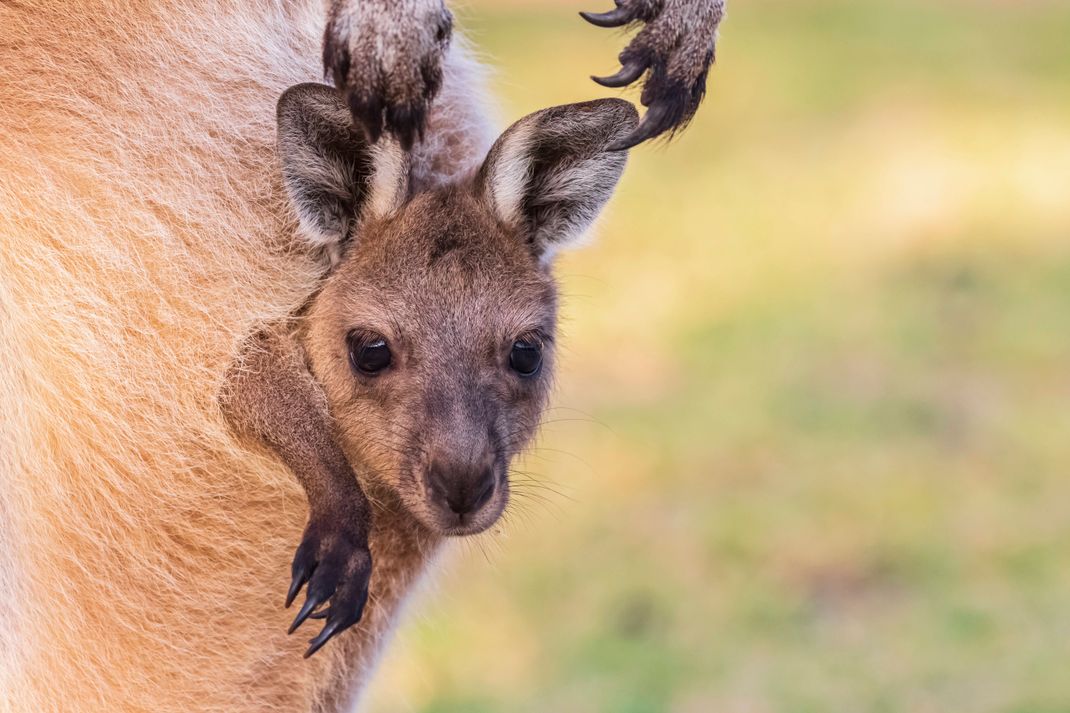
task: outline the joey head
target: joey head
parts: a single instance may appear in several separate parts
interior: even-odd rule
[[[293,579],[287,605],[307,582],[307,597],[294,622],[294,629],[310,616],[326,619],[325,627],[311,643],[309,654],[361,617],[372,567],[367,541],[375,504],[401,514],[429,538],[473,534],[492,526],[508,505],[510,460],[532,439],[548,397],[555,359],[556,289],[550,266],[555,251],[580,237],[609,198],[625,166],[626,153],[607,148],[636,128],[638,114],[627,101],[608,99],[545,109],[519,120],[498,139],[477,171],[455,184],[415,194],[409,188],[409,155],[388,138],[370,146],[335,89],[306,83],[287,90],[278,106],[279,150],[286,190],[297,214],[302,238],[329,257],[332,267],[319,290],[289,323],[269,325],[248,341],[228,375],[222,406],[236,429],[270,447],[293,471],[309,495],[309,522],[293,563]]]

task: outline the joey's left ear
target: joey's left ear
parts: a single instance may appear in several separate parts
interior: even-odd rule
[[[478,185],[500,221],[524,234],[540,260],[547,260],[560,248],[579,239],[597,216],[612,194],[626,164],[626,152],[606,150],[613,142],[628,135],[638,124],[638,112],[629,102],[618,99],[603,99],[549,108],[523,118],[508,129],[492,147],[478,175]]]
[[[385,215],[397,208],[405,199],[409,184],[409,157],[395,141],[384,139],[373,146],[368,144],[363,131],[353,124],[350,110],[334,87],[310,83],[293,86],[281,95],[277,106],[278,148],[285,188],[299,221],[301,237],[311,245],[326,252],[334,264],[338,260],[344,244],[360,221]]]

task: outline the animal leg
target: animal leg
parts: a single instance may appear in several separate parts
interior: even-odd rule
[[[323,605],[329,605],[316,616],[327,620],[322,631],[312,639],[305,656],[310,656],[334,636],[360,620],[367,598],[372,564],[368,541],[371,522],[370,506],[346,458],[335,440],[324,398],[306,366],[302,350],[285,325],[272,325],[249,338],[227,374],[220,400],[224,413],[235,431],[268,447],[290,468],[304,488],[309,501],[309,519],[292,564],[292,581],[284,603],[288,608],[307,582],[306,599],[290,627],[290,634]]]
[[[441,86],[443,57],[449,45],[452,29],[452,17],[443,0],[331,0],[324,40],[323,57],[325,71],[343,94],[354,117],[374,143],[384,130],[394,135],[406,150],[423,131],[431,103]]]
[[[649,109],[636,130],[612,146],[614,150],[626,149],[669,131],[675,132],[684,128],[696,112],[705,94],[708,71],[715,60],[718,28],[724,16],[726,0],[616,0],[616,8],[604,13],[580,13],[587,21],[600,27],[643,26],[619,56],[622,67],[615,75],[591,78],[606,87],[623,87],[631,84],[646,74],[640,102]]]

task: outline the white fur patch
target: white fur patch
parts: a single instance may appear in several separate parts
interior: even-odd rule
[[[521,220],[521,207],[531,179],[532,162],[529,153],[531,139],[535,129],[534,122],[525,122],[517,125],[506,137],[500,153],[492,165],[488,179],[489,194],[494,208],[500,219],[508,225],[518,225]]]
[[[361,218],[380,217],[387,215],[395,210],[405,201],[408,190],[409,158],[398,142],[388,137],[384,137],[372,147],[373,174],[370,178],[369,192],[366,203],[366,209],[361,212]]]

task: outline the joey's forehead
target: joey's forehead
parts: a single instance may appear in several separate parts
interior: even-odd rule
[[[368,254],[384,263],[405,263],[406,269],[421,264],[429,271],[440,269],[450,272],[468,272],[480,277],[483,272],[488,277],[496,273],[537,269],[537,264],[526,244],[516,235],[508,231],[495,219],[484,204],[467,193],[458,189],[425,194],[416,197],[396,214],[373,229],[368,237]]]
[[[323,295],[341,320],[344,329],[367,328],[394,338],[403,338],[414,343],[447,342],[459,347],[465,344],[477,345],[517,337],[531,330],[552,334],[555,326],[556,298],[552,282],[544,275],[538,273],[493,277],[482,271],[469,269],[456,257],[446,257],[433,267],[413,265],[411,271],[379,272],[352,276],[334,290]]]
[[[524,244],[484,214],[483,206],[461,195],[431,196],[417,198],[390,221],[370,226],[359,238],[351,260],[340,266],[338,280],[345,283],[346,301],[357,317],[389,319],[408,331],[439,333],[447,329],[465,336],[478,332],[517,331],[535,327],[545,330],[552,328],[556,298],[555,284]]]
[[[372,327],[383,333],[425,340],[430,337],[453,338],[464,341],[482,336],[493,337],[517,335],[533,329],[549,333],[555,328],[556,297],[552,282],[524,275],[515,279],[487,279],[485,274],[464,269],[451,257],[435,268],[416,271],[411,274],[383,275],[353,281],[344,301],[349,321]]]

